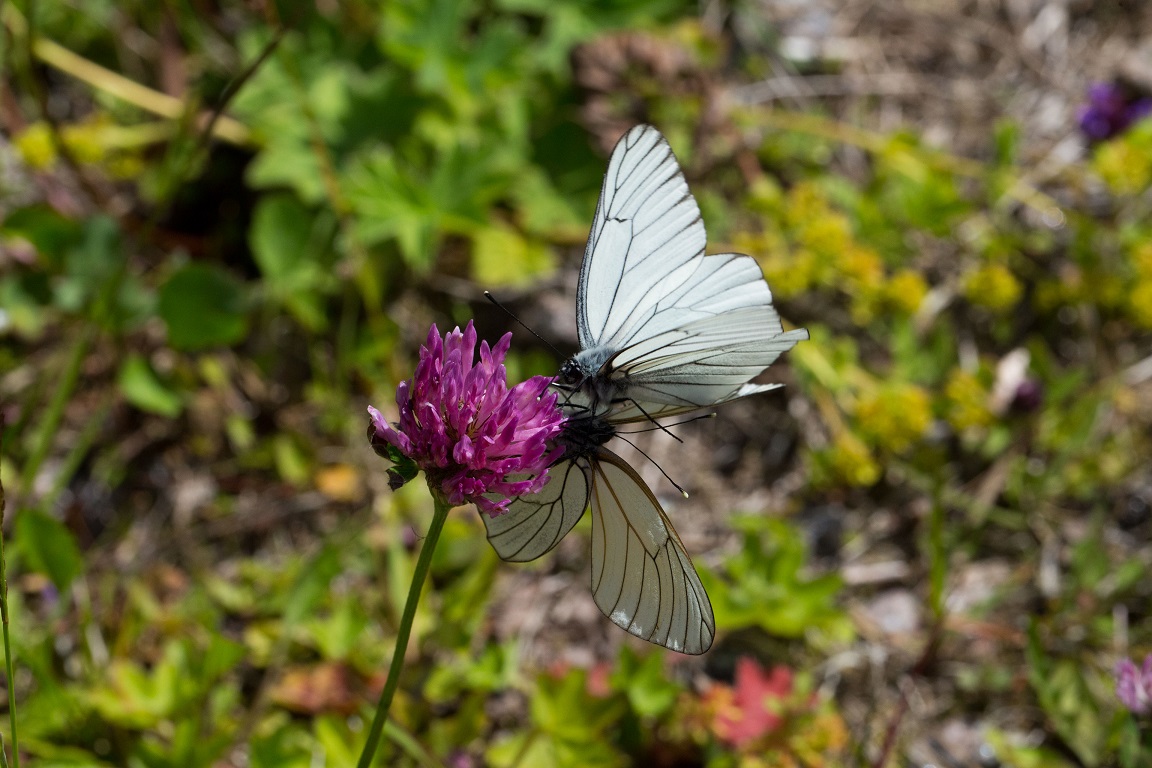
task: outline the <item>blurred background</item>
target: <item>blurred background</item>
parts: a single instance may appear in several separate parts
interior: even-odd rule
[[[1152,12],[1146,3],[1067,0],[739,0],[735,2],[524,0],[276,1],[13,0],[0,5],[5,63],[0,89],[0,465],[19,734],[24,761],[41,766],[351,766],[360,750],[431,505],[419,482],[394,494],[364,435],[370,402],[394,418],[394,395],[432,322],[443,331],[474,318],[483,339],[514,330],[510,379],[556,372],[557,356],[482,298],[488,289],[565,355],[575,348],[575,278],[609,150],[629,126],[649,121],[669,138],[703,211],[711,252],[744,251],[760,261],[785,322],[812,335],[762,377],[785,388],[722,408],[714,419],[635,439],[692,496],[686,500],[640,454],[625,452],[664,503],[712,596],[719,633],[708,655],[688,659],[633,639],[604,619],[590,597],[587,520],[550,555],[526,567],[500,563],[473,508],[453,512],[437,553],[379,764],[402,766],[1150,766],[1152,745],[1115,691],[1115,663],[1152,652],[1152,119]]]

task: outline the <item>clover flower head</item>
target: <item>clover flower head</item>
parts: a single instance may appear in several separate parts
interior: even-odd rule
[[[481,341],[478,364],[475,360],[477,335],[471,321],[462,332],[458,327],[442,338],[435,324],[431,327],[413,378],[398,384],[396,398],[400,422],[391,426],[376,408],[370,407],[369,440],[379,454],[407,460],[425,472],[431,491],[452,506],[471,503],[493,516],[502,513],[511,499],[522,494],[538,492],[548,480],[547,468],[564,453],[555,441],[565,417],[557,407],[557,394],[548,388],[553,379],[539,375],[508,389],[503,361],[510,346],[511,334],[505,334],[493,348]],[[393,489],[411,477],[393,472]]]
[[[1126,658],[1117,663],[1115,671],[1117,696],[1121,701],[1133,714],[1140,715],[1152,714],[1152,654],[1148,654],[1144,660],[1142,667],[1138,668],[1132,659]]]
[[[1112,82],[1100,82],[1088,87],[1087,103],[1081,107],[1078,113],[1078,122],[1082,132],[1089,140],[1098,142],[1109,139],[1123,132],[1134,123],[1152,114],[1152,99],[1135,96],[1122,86]]]

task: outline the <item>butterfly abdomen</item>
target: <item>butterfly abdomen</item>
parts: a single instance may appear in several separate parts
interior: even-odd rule
[[[615,427],[604,419],[592,414],[582,414],[569,418],[564,424],[558,441],[565,449],[564,459],[568,460],[591,455],[602,445],[609,441],[616,433]]]

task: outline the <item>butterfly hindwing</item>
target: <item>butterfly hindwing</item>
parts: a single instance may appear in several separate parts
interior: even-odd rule
[[[715,622],[710,602],[688,555],[654,495],[636,472],[614,453],[600,447],[591,459],[592,485],[592,589],[597,606],[616,624],[632,634],[670,649],[689,654],[701,654],[710,647],[715,634]]]
[[[482,513],[487,532],[488,540],[501,558],[511,562],[526,562],[536,559],[550,550],[565,536],[584,514],[589,498],[589,470],[585,461],[568,461],[550,469],[550,480],[539,493],[517,497],[510,502],[504,513],[493,517]]]

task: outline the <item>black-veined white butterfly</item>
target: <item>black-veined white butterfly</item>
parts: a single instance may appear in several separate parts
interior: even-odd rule
[[[686,551],[656,497],[637,473],[604,445],[616,432],[617,426],[685,413],[776,387],[748,383],[809,333],[803,329],[784,332],[767,285],[754,259],[741,254],[705,255],[705,232],[699,210],[668,143],[654,127],[642,125],[631,129],[618,143],[610,159],[579,276],[577,316],[580,351],[563,365],[555,383],[568,418],[561,439],[566,454],[550,471],[551,480],[539,494],[515,498],[502,516],[484,517],[489,540],[503,560],[530,561],[551,550],[591,507],[592,514],[592,591],[597,605],[614,623],[638,637],[683,653],[700,654],[709,648],[716,632],[712,606]]]

